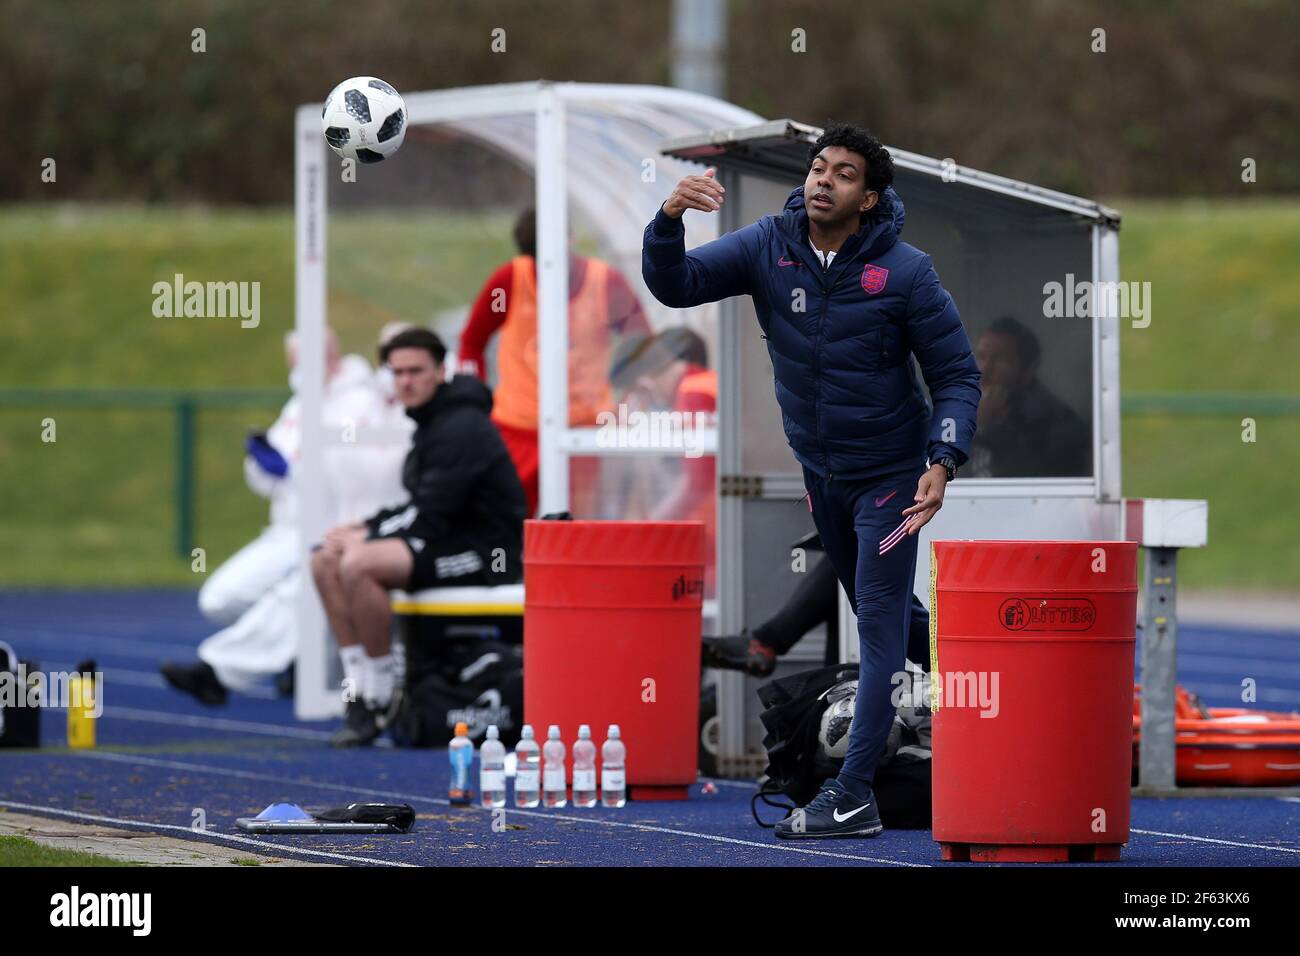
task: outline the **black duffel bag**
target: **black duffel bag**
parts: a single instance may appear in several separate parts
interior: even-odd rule
[[[472,638],[446,640],[427,657],[408,657],[405,687],[389,730],[396,745],[406,747],[446,747],[459,721],[468,724],[469,736],[478,746],[485,738],[488,725],[497,725],[501,742],[509,749],[520,740],[523,706],[523,666],[521,645],[494,640]]]
[[[856,690],[858,665],[840,664],[803,672],[762,685],[758,692],[765,709],[760,718],[768,732],[763,742],[770,758],[763,783],[750,805],[759,826],[773,827],[759,818],[757,802],[789,811],[810,802],[824,781],[838,775],[847,745]],[[932,764],[931,741],[932,716],[928,706],[900,706],[872,784],[882,822],[889,829],[929,829],[932,825],[931,778]],[[909,672],[919,672],[909,663]]]

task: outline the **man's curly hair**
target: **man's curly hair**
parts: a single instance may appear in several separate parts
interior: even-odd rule
[[[809,149],[808,162],[809,170],[819,152],[826,147],[842,147],[862,155],[866,161],[866,182],[869,189],[881,195],[893,183],[894,165],[890,153],[878,140],[863,128],[845,123],[829,122],[821,135]]]

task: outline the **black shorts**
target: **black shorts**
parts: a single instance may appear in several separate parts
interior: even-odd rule
[[[413,557],[412,573],[406,589],[410,592],[439,587],[484,586],[493,583],[493,576],[489,573],[490,557],[486,557],[466,542],[449,539],[430,541],[408,533],[393,535],[405,542]]]

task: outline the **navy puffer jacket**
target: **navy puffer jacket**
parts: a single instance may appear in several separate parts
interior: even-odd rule
[[[685,308],[744,294],[751,295],[774,368],[776,393],[787,438],[798,461],[822,476],[859,480],[949,455],[962,464],[969,455],[980,395],[978,367],[953,300],[940,283],[929,256],[899,239],[905,216],[901,199],[890,187],[824,271],[810,244],[802,184],[792,191],[783,210],[686,253],[683,223],[660,212],[646,228],[643,241],[643,276],[652,294],[667,307]],[[915,355],[934,404],[931,410],[908,362]]]

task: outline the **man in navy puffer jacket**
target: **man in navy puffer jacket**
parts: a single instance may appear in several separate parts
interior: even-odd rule
[[[893,163],[886,149],[863,129],[833,123],[810,149],[807,181],[792,191],[783,210],[686,253],[681,218],[687,208],[710,212],[720,208],[725,192],[712,171],[682,179],[643,234],[643,277],[657,300],[670,307],[685,308],[737,295],[751,295],[771,359],[786,436],[803,473],[813,517],[837,576],[856,606],[860,645],[859,688],[848,750],[840,776],[825,783],[816,798],[776,826],[780,837],[874,836],[882,830],[871,783],[896,710],[890,699],[904,665],[919,530],[942,506],[945,486],[969,454],[980,396],[978,367],[952,298],[941,285],[928,255],[901,240],[904,206],[892,187]],[[934,403],[929,407],[909,360],[914,355]]]

